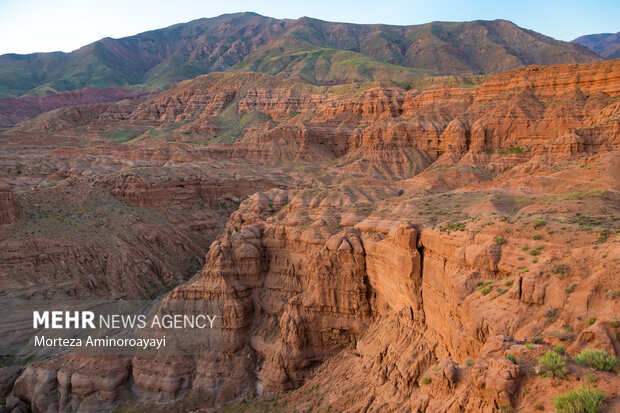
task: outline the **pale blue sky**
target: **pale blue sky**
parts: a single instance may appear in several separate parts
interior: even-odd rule
[[[246,0],[68,0],[0,0],[0,54],[11,52],[26,53],[41,51],[70,51],[107,36],[117,38],[200,18],[241,11],[252,11],[268,16],[279,18],[294,18],[308,16],[330,21],[341,21],[357,23],[379,23],[403,25],[416,24],[439,20],[444,21],[490,20],[498,18],[510,20],[523,27],[535,30],[561,40],[570,40],[582,34],[620,31],[620,0],[548,0],[490,0],[472,1],[464,0],[432,1],[410,0],[343,0],[274,1]]]

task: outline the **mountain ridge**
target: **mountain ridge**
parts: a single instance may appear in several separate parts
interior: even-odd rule
[[[107,37],[68,53],[58,52],[23,55],[10,54],[0,55],[0,97],[14,97],[28,95],[43,95],[88,87],[116,87],[143,85],[161,89],[180,81],[215,71],[236,70],[252,70],[289,77],[298,77],[316,84],[333,84],[357,81],[392,80],[405,83],[427,75],[460,75],[496,73],[532,64],[551,64],[599,61],[600,57],[583,46],[559,41],[527,29],[523,29],[506,20],[459,22],[433,22],[420,25],[400,26],[379,24],[365,25],[349,23],[334,23],[307,17],[296,19],[277,19],[247,12],[194,20],[117,39]]]
[[[604,33],[585,35],[578,37],[571,42],[587,47],[594,52],[607,59],[611,59],[620,58],[620,32],[615,33]]]

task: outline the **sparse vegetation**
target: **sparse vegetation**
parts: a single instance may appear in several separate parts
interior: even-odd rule
[[[507,359],[513,362],[513,363],[517,364],[517,360],[516,356],[515,356],[511,354],[507,354],[506,356],[506,360]]]
[[[603,371],[615,371],[618,367],[619,361],[617,357],[609,355],[604,351],[600,350],[586,349],[582,351],[582,352],[575,356],[575,362],[580,365]]]
[[[486,281],[478,282],[477,287],[478,290],[482,289],[485,287],[493,284],[493,281],[491,280],[484,280]]]
[[[538,358],[538,371],[542,376],[547,377],[556,377],[561,378],[565,376],[567,372],[565,357],[562,355],[554,351],[548,351]]]
[[[551,271],[556,277],[561,279],[566,277],[568,275],[569,267],[565,264],[557,264],[552,267]]]
[[[496,241],[494,242],[500,245],[502,245],[506,243],[506,241],[503,237],[499,236],[501,237],[495,237],[494,241]]]
[[[542,246],[539,246],[531,250],[530,251],[530,255],[535,256],[537,256],[541,254]]]
[[[440,231],[442,232],[449,231],[447,232],[454,231],[465,231],[466,227],[466,224],[462,222],[457,221],[455,222],[451,221],[447,223],[439,226]]]
[[[432,380],[431,379],[431,378],[426,376],[422,378],[422,383],[426,385],[430,384]]]
[[[596,318],[595,317],[591,317],[586,320],[586,324],[591,325],[592,325],[596,322]]]
[[[512,406],[513,405],[507,404],[502,404],[504,405],[500,405],[499,408],[500,412],[509,413],[513,412],[514,410]]]
[[[596,390],[590,387],[583,387],[577,390],[574,390],[566,394],[555,397],[552,400],[555,407],[558,413],[596,413],[601,412],[604,407],[605,394],[601,390]]]

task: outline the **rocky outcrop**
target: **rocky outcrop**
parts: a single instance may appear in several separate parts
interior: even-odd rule
[[[142,207],[167,208],[187,207],[201,203],[214,207],[227,202],[239,203],[256,192],[273,187],[274,183],[266,179],[257,178],[221,180],[205,177],[181,177],[177,180],[173,180],[149,182],[134,176],[117,176],[108,185],[112,195],[133,205]]]
[[[273,163],[295,160],[315,161],[336,160],[344,170],[401,178],[417,175],[444,153],[455,153],[465,163],[471,163],[471,159],[487,155],[492,159],[504,156],[504,152],[517,154],[532,150],[535,154],[573,155],[617,148],[620,126],[616,120],[618,109],[615,98],[620,80],[618,60],[601,63],[528,68],[478,79],[473,83],[455,82],[446,86],[438,81],[410,90],[371,84],[347,91],[337,87],[319,89],[307,84],[256,74],[213,74],[186,82],[158,97],[144,103],[130,116],[129,125],[145,122],[152,126],[175,122],[185,131],[194,131],[210,139],[218,136],[223,128],[238,128],[242,142],[209,147],[213,156]],[[247,117],[259,112],[264,118],[259,122],[250,122]]]
[[[203,152],[212,158],[260,162],[275,165],[284,161],[335,162],[345,171],[402,179],[417,175],[445,153],[466,166],[481,165],[490,169],[505,167],[503,157],[514,154],[517,162],[525,152],[540,156],[573,156],[611,150],[619,146],[620,125],[617,120],[619,108],[616,101],[620,80],[618,60],[596,63],[545,67],[535,66],[481,78],[428,81],[410,90],[369,83],[346,88],[339,86],[318,88],[309,84],[255,73],[215,73],[181,83],[174,88],[135,107],[128,104],[66,109],[56,113],[46,113],[15,128],[14,133],[35,132],[73,134],[67,130],[78,126],[87,128],[92,138],[110,126],[109,119],[114,119],[113,127],[102,135],[105,140],[117,130],[141,132],[156,128],[155,134],[140,136],[145,144],[161,135],[168,136],[167,140],[185,141],[236,142],[209,146]]]
[[[17,215],[13,194],[10,188],[6,187],[0,187],[0,225],[4,224],[8,224],[12,223],[15,219]]]
[[[141,99],[146,97],[147,92],[137,89],[133,90],[128,88],[99,88],[88,87],[66,92],[50,94],[45,96],[37,97],[0,98],[0,128],[9,128],[25,120],[35,117],[41,113],[64,107],[81,106],[91,106],[105,103],[116,102],[127,99]]]

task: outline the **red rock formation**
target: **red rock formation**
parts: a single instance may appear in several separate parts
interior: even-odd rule
[[[0,187],[0,225],[5,224],[10,224],[15,220],[16,216],[16,211],[15,204],[12,191],[7,187]]]
[[[223,350],[220,354],[184,359],[126,358],[107,365],[100,376],[100,360],[74,358],[34,363],[16,380],[10,405],[24,403],[40,410],[64,408],[85,411],[100,402],[108,408],[124,398],[168,402],[164,408],[183,408],[184,398],[204,392],[201,408],[220,408],[234,400],[234,411],[257,411],[263,398],[282,397],[268,402],[269,410],[356,411],[528,411],[536,402],[551,407],[550,397],[575,388],[589,373],[571,359],[584,348],[596,347],[618,356],[618,250],[617,245],[619,140],[618,107],[619,61],[588,65],[527,68],[484,78],[473,88],[435,85],[418,91],[379,86],[343,93],[287,83],[265,76],[243,74],[248,83],[236,85],[234,75],[203,76],[140,106],[126,122],[187,122],[183,128],[215,122],[224,113],[242,115],[259,111],[271,119],[248,129],[237,143],[198,147],[148,138],[135,145],[100,145],[40,152],[30,149],[4,156],[2,167],[11,172],[11,183],[21,188],[20,209],[35,211],[24,220],[44,228],[34,206],[57,213],[54,203],[64,199],[66,209],[82,207],[90,197],[125,213],[112,216],[125,225],[109,233],[122,240],[125,252],[107,259],[92,252],[98,243],[10,239],[4,231],[2,263],[13,262],[35,281],[30,262],[85,287],[90,273],[138,294],[142,289],[174,278],[174,268],[189,269],[173,259],[206,254],[200,273],[168,294],[169,299],[220,300],[223,304]],[[561,381],[536,374],[537,358],[558,343],[567,347],[567,377]],[[618,374],[601,372],[598,383],[612,411],[620,403]],[[16,293],[22,288],[7,266],[1,267],[3,287]],[[122,266],[132,269],[128,280],[108,271]],[[221,201],[239,210],[218,214]],[[84,287],[79,291],[99,293],[102,288]],[[219,235],[208,249],[205,242],[218,231]],[[279,167],[256,166],[251,159]],[[42,160],[36,164],[23,162],[24,158]],[[153,264],[143,272],[147,257]],[[262,88],[255,82],[273,82]],[[63,183],[48,189],[49,182]]]
[[[0,128],[6,128],[14,126],[20,122],[36,116],[44,112],[60,108],[74,106],[94,105],[111,102],[117,102],[126,99],[140,99],[146,97],[147,92],[136,89],[137,90],[118,88],[99,88],[87,87],[85,88],[38,97],[0,98]]]

